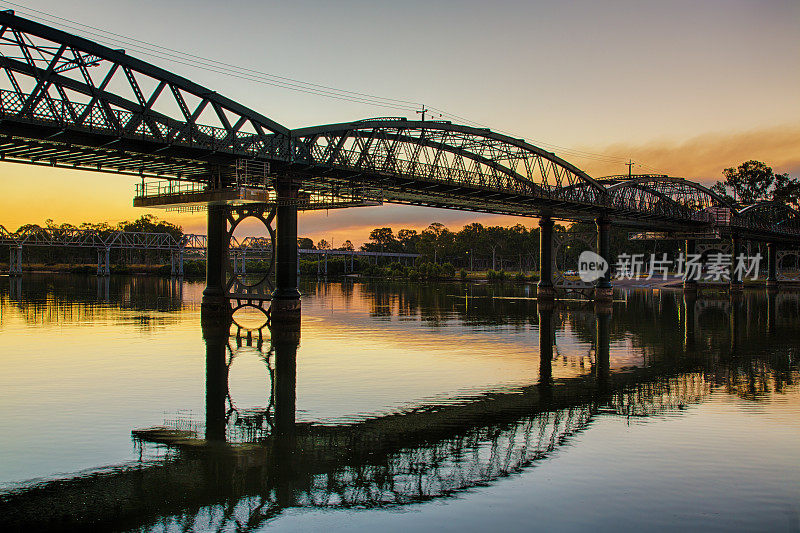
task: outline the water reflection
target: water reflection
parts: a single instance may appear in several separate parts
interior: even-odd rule
[[[349,424],[299,423],[297,415],[297,365],[301,334],[300,323],[270,323],[267,329],[247,330],[228,321],[204,321],[201,328],[206,350],[204,429],[176,426],[135,433],[141,447],[155,446],[165,450],[164,459],[114,471],[37,484],[6,495],[0,503],[0,520],[13,529],[22,525],[162,529],[256,530],[288,508],[307,507],[364,509],[424,502],[488,484],[546,461],[561,447],[568,446],[600,416],[642,417],[676,415],[719,388],[753,402],[785,391],[797,381],[800,314],[797,295],[746,294],[740,297],[696,300],[677,293],[632,292],[610,312],[583,305],[538,305],[523,292],[492,299],[494,288],[475,286],[445,285],[345,284],[340,287],[344,308],[365,305],[370,316],[388,325],[391,320],[418,316],[423,327],[443,330],[457,323],[478,334],[496,335],[504,328],[535,327],[538,335],[539,373],[529,384],[512,390],[492,391],[446,403],[433,403],[389,414],[370,416]],[[264,409],[238,410],[229,390],[230,366],[242,350],[258,351],[265,368]],[[553,365],[568,330],[570,339],[591,345],[590,368],[555,377]],[[26,306],[38,310],[54,296],[10,296],[27,317]],[[337,287],[325,284],[312,288],[321,296]],[[346,312],[333,320],[349,320]]]

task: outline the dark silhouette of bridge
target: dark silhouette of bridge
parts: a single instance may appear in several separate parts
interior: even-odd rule
[[[656,175],[630,176],[596,179],[551,152],[518,139],[484,129],[438,121],[421,121],[390,117],[292,129],[188,79],[92,41],[17,16],[9,11],[0,13],[0,65],[8,80],[0,91],[0,157],[3,161],[133,175],[142,179],[134,205],[208,210],[208,246],[206,310],[226,312],[228,294],[272,300],[273,313],[292,315],[300,309],[297,281],[297,210],[322,205],[341,207],[394,203],[537,217],[542,225],[539,298],[553,298],[552,219],[596,222],[598,251],[610,264],[609,235],[611,224],[661,232],[686,241],[688,252],[698,237],[731,239],[734,258],[739,255],[744,238],[769,243],[769,284],[775,286],[776,247],[796,245],[800,239],[800,213],[781,203],[764,202],[749,206],[735,205],[701,185],[681,178]],[[276,226],[275,282],[248,285],[227,269],[228,242],[239,220],[254,216]],[[611,296],[610,270],[597,282],[595,297],[607,301]],[[738,273],[731,281],[731,290],[742,287]],[[148,184],[147,179],[169,182],[163,186]]]
[[[184,274],[184,261],[186,254],[199,254],[204,258],[207,247],[207,236],[197,234],[187,234],[175,235],[164,232],[144,232],[71,228],[27,227],[12,233],[0,224],[0,246],[9,246],[9,274],[15,277],[23,274],[23,247],[31,247],[97,249],[97,276],[110,276],[110,254],[112,249],[122,249],[166,252],[170,254],[171,275],[181,278]],[[261,258],[273,259],[274,251],[272,238],[246,236],[240,240],[232,236],[228,246],[228,254],[232,261],[234,274],[246,275],[246,258],[256,259]],[[322,269],[327,276],[328,256],[344,257],[345,273],[348,266],[353,271],[356,257],[369,261],[377,261],[379,257],[399,261],[413,261],[420,255],[412,253],[317,249],[298,249],[299,254],[314,256],[318,264],[318,271]]]

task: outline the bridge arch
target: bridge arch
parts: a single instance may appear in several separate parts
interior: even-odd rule
[[[743,208],[737,212],[737,224],[753,230],[760,230],[774,232],[779,231],[783,233],[792,234],[796,235],[800,234],[800,212],[788,206],[785,202],[777,201],[762,201]]]
[[[0,84],[0,113],[7,136],[0,145],[0,151],[5,159],[137,174],[208,179],[210,163],[226,164],[238,157],[265,158],[285,156],[289,129],[273,120],[190,80],[136,58],[86,39],[6,12],[0,12],[0,68],[5,78]],[[61,142],[71,146],[71,150],[61,149]],[[74,145],[85,147],[85,151],[76,151]]]
[[[621,208],[638,209],[649,211],[657,211],[664,215],[704,221],[716,219],[718,209],[724,210],[729,215],[735,207],[725,198],[702,185],[682,178],[653,174],[642,174],[632,176],[622,175],[603,177],[599,181],[605,185],[613,199],[612,203]]]
[[[335,186],[335,176],[362,179],[365,187],[374,186],[390,201],[417,203],[412,196],[422,190],[429,194],[438,189],[443,196],[457,189],[467,194],[471,191],[488,202],[521,201],[530,200],[531,208],[540,209],[548,203],[567,202],[596,206],[603,203],[606,194],[603,186],[583,171],[552,153],[524,141],[485,129],[453,124],[446,121],[414,121],[403,118],[379,118],[292,130],[294,146],[293,162],[319,171],[319,185]],[[519,214],[527,214],[523,205]]]

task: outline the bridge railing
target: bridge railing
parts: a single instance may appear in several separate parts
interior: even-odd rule
[[[203,192],[210,187],[203,183],[169,180],[157,180],[136,184],[136,197],[152,197],[174,195]]]

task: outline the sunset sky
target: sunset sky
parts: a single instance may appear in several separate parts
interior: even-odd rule
[[[39,11],[140,40],[240,66],[328,86],[429,105],[544,146],[596,177],[624,171],[627,157],[642,163],[633,172],[654,171],[710,183],[720,178],[723,169],[750,159],[762,160],[779,172],[800,173],[800,2],[760,0],[496,2],[409,0],[401,2],[359,1],[179,1],[46,0],[15,5],[0,0],[0,7],[45,22]],[[0,183],[0,223],[12,230],[24,223],[130,220],[148,211],[131,207],[135,180],[112,175],[2,163]],[[134,55],[185,76],[292,128],[378,116],[414,116],[402,111],[315,96],[238,79],[128,51]],[[364,242],[374,226],[421,228],[436,220],[456,229],[466,223],[513,224],[516,218],[397,206],[301,214],[299,233],[320,240]],[[205,233],[204,214],[182,215],[152,209],[153,214],[182,225],[187,232]]]

